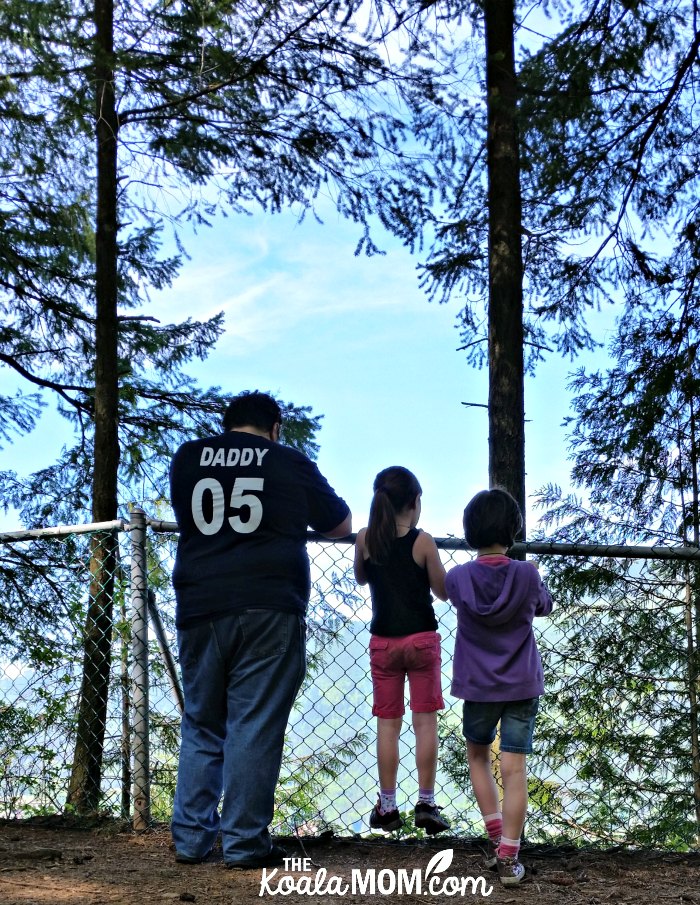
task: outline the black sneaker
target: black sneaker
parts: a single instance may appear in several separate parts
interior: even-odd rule
[[[380,802],[378,801],[371,811],[369,822],[370,827],[376,829],[380,829],[386,832],[394,831],[400,828],[403,822],[397,808],[382,814],[380,811]]]
[[[414,812],[415,816],[414,822],[416,827],[424,829],[430,835],[441,832],[450,828],[450,824],[440,813],[440,809],[437,805],[419,801],[415,806]]]
[[[226,862],[226,867],[230,869],[239,869],[243,870],[250,869],[259,869],[271,867],[282,866],[284,862],[285,858],[289,857],[287,852],[284,848],[273,844],[270,850],[266,855],[244,859],[237,861]]]
[[[497,852],[499,843],[487,838],[487,846],[484,852],[484,866],[488,869],[494,869],[497,865]]]
[[[211,853],[211,851],[205,855],[200,857],[194,856],[190,856],[176,852],[175,859],[176,863],[191,865],[195,865],[203,863],[209,860]]]

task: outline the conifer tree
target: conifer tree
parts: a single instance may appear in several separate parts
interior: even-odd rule
[[[557,600],[563,641],[550,651],[550,673],[562,678],[546,735],[550,756],[562,763],[577,763],[583,776],[592,781],[586,822],[602,834],[605,824],[623,817],[629,824],[629,839],[645,844],[693,844],[700,826],[700,758],[697,686],[700,675],[700,551],[694,559],[672,561],[627,562],[606,557],[549,562],[548,581]],[[665,259],[659,258],[627,288],[627,307],[610,350],[613,363],[607,371],[588,374],[579,369],[573,380],[575,414],[570,418],[573,480],[583,495],[565,494],[556,486],[545,487],[538,496],[546,511],[541,524],[550,537],[560,541],[677,546],[700,550],[699,364],[700,324],[696,302],[700,269],[697,236],[691,229]],[[567,741],[557,729],[556,709],[577,713],[576,724]]]
[[[623,0],[606,0],[592,5],[552,4],[541,9],[552,18],[549,37],[528,29],[533,7],[516,4],[514,20],[516,99],[515,125],[517,134],[522,213],[523,366],[510,354],[506,359],[514,372],[534,368],[544,355],[552,352],[571,357],[596,347],[595,313],[602,304],[619,302],[619,289],[651,267],[659,243],[672,241],[697,220],[698,145],[695,100],[700,40],[694,3],[676,0],[645,4]],[[495,107],[488,83],[483,105],[465,103],[460,123],[461,141],[436,159],[444,207],[436,220],[434,239],[423,268],[423,283],[431,298],[444,302],[455,297],[465,300],[458,321],[463,350],[471,363],[497,365],[490,327],[493,315],[508,308],[507,298],[491,286],[494,244],[488,235],[495,209],[486,192],[490,137],[488,119]],[[518,450],[524,471],[524,459],[515,421],[522,424],[521,405],[513,396],[490,403],[490,444]],[[471,7],[477,35],[489,33],[488,19],[493,5]],[[473,71],[470,44],[459,63],[462,72]],[[521,322],[515,309],[505,316],[511,325]],[[502,24],[510,19],[505,6],[495,16]],[[510,176],[506,165],[499,179],[502,191]],[[512,418],[509,429],[493,420]],[[509,52],[503,43],[500,66]]]
[[[430,97],[434,79],[414,68],[407,76],[384,58],[386,31],[421,14],[423,3],[391,10],[392,25],[380,9],[363,30],[355,25],[360,3],[216,2],[164,5],[156,1],[117,6],[112,0],[54,0],[42,6],[19,0],[0,22],[0,60],[6,77],[0,103],[15,116],[13,137],[27,186],[8,201],[6,218],[16,226],[13,250],[0,264],[11,327],[2,337],[1,362],[30,384],[53,391],[77,430],[77,446],[65,452],[24,512],[39,520],[87,504],[94,522],[114,520],[120,508],[119,481],[159,465],[181,432],[207,424],[221,394],[195,390],[180,368],[193,355],[204,356],[221,331],[221,319],[166,326],[154,325],[141,311],[149,289],[166,287],[177,272],[181,257],[161,258],[158,245],[166,218],[203,225],[217,208],[243,212],[253,205],[275,212],[290,204],[309,210],[321,189],[335,193],[338,209],[364,226],[360,246],[374,252],[367,219],[379,207],[384,218],[405,216],[406,205],[420,214],[432,186],[420,167],[403,161],[400,150],[410,131],[393,101],[403,90]],[[97,807],[109,668],[116,542],[111,535],[96,536],[91,558],[92,580],[85,631],[86,647],[76,755],[68,803],[82,812]],[[1,410],[8,430],[32,428],[40,407],[37,395],[5,400]],[[51,245],[26,237],[37,209],[62,246],[56,267],[48,267]],[[32,284],[32,259],[19,269],[13,260],[26,246],[44,266],[43,281]],[[22,481],[6,474],[5,483],[15,492],[5,499],[20,500]],[[5,167],[12,167],[16,151],[8,143],[0,149]],[[402,172],[386,179],[386,162],[402,160]],[[29,285],[32,289],[29,309],[16,302]],[[408,171],[419,180],[405,187]],[[59,486],[72,493],[47,494]],[[26,342],[28,325],[37,341]]]

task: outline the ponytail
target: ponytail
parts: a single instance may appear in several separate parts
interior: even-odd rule
[[[395,511],[384,488],[380,488],[375,491],[370,509],[366,538],[367,549],[373,562],[379,563],[386,559],[396,535]]]
[[[366,538],[367,549],[371,560],[377,564],[386,560],[396,536],[396,514],[414,503],[416,498],[422,491],[417,478],[407,469],[400,466],[392,466],[380,472],[375,479],[373,487],[374,494],[370,509]]]

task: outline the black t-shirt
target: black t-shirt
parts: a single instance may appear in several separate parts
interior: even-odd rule
[[[310,579],[306,540],[308,526],[322,534],[335,528],[350,513],[347,504],[338,497],[313,462],[301,453],[260,436],[239,431],[232,431],[212,438],[187,442],[175,453],[170,470],[171,500],[180,533],[173,575],[177,603],[176,624],[180,627],[225,615],[236,609],[261,608],[304,613],[310,596]]]
[[[411,554],[420,529],[412,528],[405,536],[396,538],[387,559],[379,565],[366,559],[364,565],[371,591],[373,617],[370,626],[370,632],[375,635],[387,637],[399,637],[420,632],[436,630],[438,624],[434,613],[427,570],[416,563]]]

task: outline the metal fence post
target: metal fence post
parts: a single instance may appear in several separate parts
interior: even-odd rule
[[[133,829],[139,831],[148,829],[151,823],[150,800],[149,723],[148,613],[147,561],[146,552],[146,518],[143,510],[135,506],[131,513],[131,568],[132,644],[133,657],[132,694],[134,711],[133,726]]]

